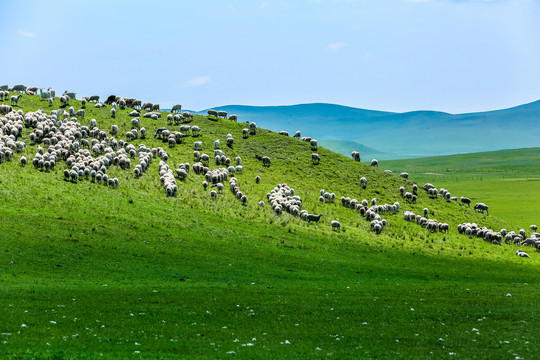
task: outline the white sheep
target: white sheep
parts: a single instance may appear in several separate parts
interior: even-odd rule
[[[331,222],[331,226],[333,231],[336,230],[338,231],[336,232],[340,232],[340,223],[336,220],[332,220]]]
[[[311,156],[313,164],[315,165],[320,163],[320,156],[316,153],[312,153]]]
[[[530,258],[530,255],[529,255],[525,252],[522,251],[522,249],[518,249],[520,250],[516,251],[516,255],[522,257]]]
[[[361,177],[360,182],[361,187],[365,189],[367,185],[368,181],[365,177]]]

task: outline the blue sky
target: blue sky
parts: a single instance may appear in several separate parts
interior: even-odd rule
[[[95,94],[103,96],[114,94],[159,103],[164,108],[178,102],[185,108],[197,110],[227,104],[272,105],[325,102],[386,111],[436,110],[457,113],[504,108],[540,99],[540,0],[348,0],[247,1],[233,0],[209,1],[2,1],[0,16],[2,39],[0,83],[53,87],[59,92],[68,89],[81,96]]]

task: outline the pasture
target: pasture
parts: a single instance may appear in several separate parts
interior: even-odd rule
[[[429,182],[445,188],[454,193],[469,197],[474,200],[480,199],[489,205],[495,215],[509,221],[515,226],[526,227],[531,224],[540,223],[540,197],[536,194],[540,194],[540,148],[526,148],[520,149],[457,155],[402,160],[382,161],[381,166],[397,172],[406,171],[410,173],[410,179],[419,183]]]
[[[518,245],[495,245],[456,233],[456,225],[469,220],[494,229],[517,227],[503,217],[482,215],[458,204],[430,198],[421,190],[416,204],[409,204],[399,196],[399,186],[412,187],[412,182],[367,165],[319,147],[320,165],[312,165],[310,144],[262,129],[245,140],[240,135],[245,124],[196,116],[192,124],[200,125],[205,151],[213,151],[213,141],[230,133],[236,138],[233,148],[222,147],[229,157],[242,156],[245,172],[236,175],[241,189],[250,199],[245,207],[227,189],[214,200],[201,186],[204,177],[190,172],[185,181],[179,181],[178,197],[167,198],[160,183],[156,160],[139,179],[130,171],[111,166],[108,173],[120,179],[118,190],[86,180],[73,182],[63,180],[64,161],[50,172],[36,170],[30,163],[23,169],[18,160],[22,153],[31,160],[39,145],[29,145],[11,161],[0,164],[0,198],[2,202],[0,228],[0,308],[0,358],[375,358],[531,358],[540,350],[536,337],[540,316],[533,308],[540,293],[540,257],[529,247],[530,260],[515,256]],[[279,183],[288,183],[302,199],[303,208],[314,214],[324,213],[319,224],[310,224],[290,214],[275,215],[268,203],[263,209],[257,203]],[[401,202],[399,214],[383,214],[389,223],[379,236],[370,231],[370,224],[354,210],[341,205],[340,196],[378,200],[378,204]],[[166,120],[141,119],[150,136],[134,141],[152,147],[162,146],[168,151],[171,168],[182,162],[193,162],[193,137],[170,149],[150,134]],[[419,225],[404,221],[401,210],[420,212],[427,206],[433,217],[450,224],[450,233],[431,233]],[[120,111],[116,119],[109,118],[110,107],[98,110],[88,105],[85,126],[93,117],[106,132],[114,123],[120,126],[119,138],[130,129],[128,111]],[[24,113],[48,107],[36,97],[24,96],[19,103]],[[319,203],[320,188],[337,193],[336,203]],[[271,167],[264,167],[254,155],[271,156]],[[341,232],[331,231],[330,220],[340,220]],[[358,185],[361,175],[370,180],[365,190]],[[21,140],[27,141],[32,128],[25,128]],[[256,174],[261,175],[261,184],[254,184]]]

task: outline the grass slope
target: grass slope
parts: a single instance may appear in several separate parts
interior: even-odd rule
[[[418,212],[428,206],[433,216],[452,225],[450,234],[430,233],[415,224],[404,222],[400,215],[386,215],[389,224],[378,237],[369,231],[369,223],[340,204],[319,204],[318,197],[320,188],[357,199],[378,197],[379,203],[399,201],[399,185],[410,189],[411,183],[320,147],[321,165],[312,165],[308,144],[264,130],[242,141],[240,124],[197,116],[192,124],[200,125],[206,152],[217,137],[223,140],[228,132],[236,139],[234,149],[225,149],[229,157],[242,156],[245,171],[237,176],[241,189],[250,198],[245,208],[227,191],[214,202],[200,185],[203,177],[190,172],[176,198],[166,198],[160,185],[155,161],[141,178],[135,179],[132,172],[111,167],[108,173],[121,179],[117,191],[85,180],[77,184],[63,181],[63,163],[50,173],[42,173],[29,166],[21,168],[18,158],[0,165],[0,198],[3,202],[0,226],[0,308],[0,358],[81,358],[231,358],[432,358],[517,357],[533,357],[539,349],[535,331],[540,326],[540,316],[533,308],[540,291],[539,258],[524,259],[514,256],[516,246],[497,246],[456,234],[455,225],[466,220],[496,228],[510,225],[506,221],[419,194],[418,204],[401,206]],[[285,182],[295,188],[309,213],[324,213],[320,225],[309,224],[287,214],[275,216],[269,207],[259,208],[257,204],[276,184]],[[122,135],[129,129],[127,111],[120,111],[116,120],[109,119],[109,110],[88,107],[83,124],[96,117],[100,128],[108,130],[113,123],[120,125]],[[170,166],[192,160],[192,137],[173,149],[168,149]],[[22,97],[20,104],[24,112],[45,106],[37,97]],[[272,156],[272,167],[264,169],[254,154]],[[149,132],[166,122],[141,119]],[[332,232],[329,223],[334,218],[342,223],[342,233]],[[165,145],[151,138],[135,141],[151,147]],[[360,175],[369,178],[369,187],[363,191],[359,186]],[[24,153],[31,158],[38,147],[28,146]],[[259,185],[253,181],[257,173],[263,178]],[[25,129],[23,140],[27,140],[29,129]]]
[[[379,151],[397,154],[404,158],[496,150],[537,146],[538,119],[540,115],[540,101],[502,110],[462,114],[454,114],[432,111],[416,111],[401,113],[396,113],[361,109],[337,105],[316,103],[287,106],[252,106],[230,105],[214,108],[238,114],[240,118],[256,122],[261,126],[275,131],[284,130],[291,132],[298,130],[309,136],[322,140],[333,140],[354,141]]]
[[[407,171],[418,183],[429,182],[436,183],[454,192],[485,201],[501,217],[509,221],[515,226],[527,227],[531,224],[539,223],[540,203],[537,196],[540,190],[540,148],[525,148],[519,149],[424,158],[395,161],[384,161],[381,166],[396,171]]]
[[[362,157],[360,161],[366,162],[370,162],[374,158],[381,160],[390,160],[394,159],[401,158],[399,155],[387,153],[382,152],[368,147],[353,141],[329,140],[318,140],[319,145],[339,154],[346,156],[350,156],[352,151],[356,151],[360,152]]]

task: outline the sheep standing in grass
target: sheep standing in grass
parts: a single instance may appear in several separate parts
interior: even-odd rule
[[[374,167],[378,167],[378,161],[376,159],[372,159],[370,165],[370,166]]]
[[[267,156],[263,156],[262,159],[263,166],[269,167],[271,163],[271,159]]]
[[[312,159],[313,164],[316,165],[320,163],[320,156],[316,153],[312,153],[311,157]]]
[[[308,223],[308,224],[312,221],[318,223],[321,218],[323,214],[322,213],[318,215],[310,214],[308,214],[306,219]]]
[[[18,101],[19,101],[23,94],[20,94],[15,96],[11,96],[11,106],[16,106],[18,105]]]
[[[254,122],[250,122],[249,125],[250,134],[253,135],[255,135],[257,130],[257,124]]]
[[[21,156],[20,160],[22,168],[23,167],[25,167],[27,163],[27,160],[25,156]]]
[[[312,151],[316,151],[318,148],[318,141],[315,139],[311,139],[310,142],[311,149]]]
[[[360,162],[361,160],[360,153],[357,151],[352,151],[351,154],[351,156],[355,161]]]
[[[216,121],[217,119],[218,121],[218,112],[216,110],[210,109],[207,112],[208,118],[214,117]]]
[[[256,185],[257,184],[259,184],[261,180],[261,178],[258,174],[255,178]]]
[[[331,222],[331,226],[333,231],[336,230],[338,232],[340,232],[340,223],[336,220],[332,220]]]
[[[489,206],[483,203],[476,203],[474,207],[474,210],[483,214],[484,212],[484,210],[489,217]]]
[[[468,207],[470,207],[471,201],[472,200],[466,197],[461,197],[460,199],[461,203],[466,204],[467,204]]]
[[[361,187],[364,189],[367,187],[368,180],[364,177],[361,177],[360,182]]]

